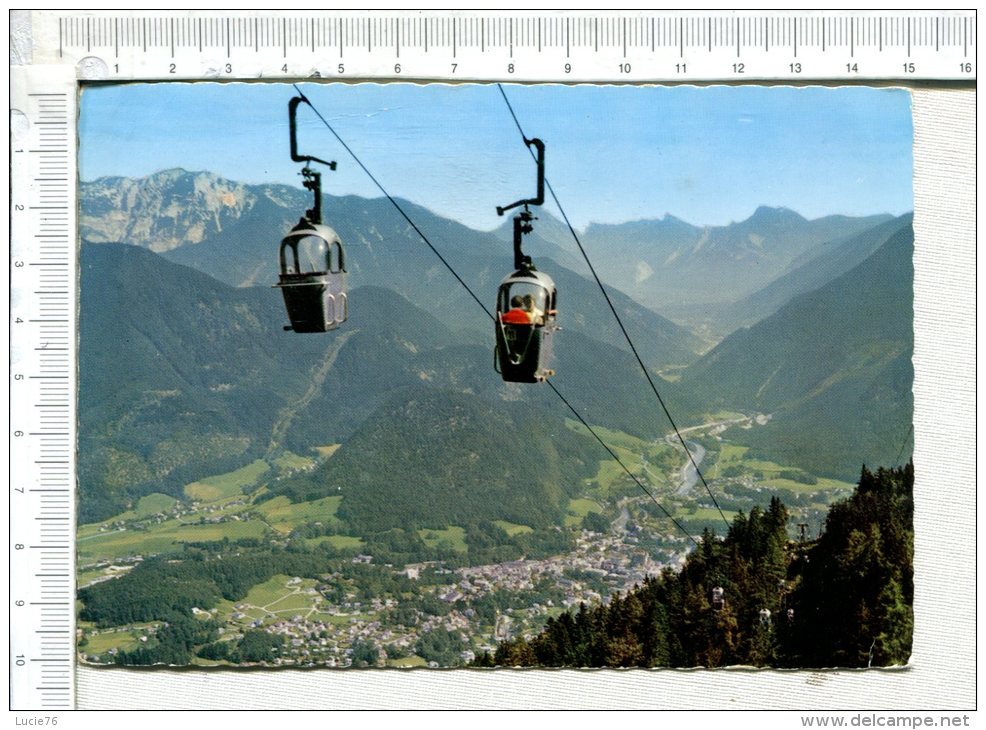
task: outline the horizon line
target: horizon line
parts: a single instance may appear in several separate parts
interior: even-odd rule
[[[809,218],[799,211],[788,206],[759,203],[752,212],[744,218],[731,220],[725,223],[694,223],[667,211],[661,216],[636,218],[615,222],[590,220],[583,228],[574,228],[578,233],[585,234],[592,226],[619,226],[646,223],[662,223],[670,219],[696,229],[724,228],[750,221],[760,210],[783,211],[793,213],[806,222],[812,222],[831,217],[864,218],[883,216],[898,218],[914,214],[914,206],[901,213],[884,211],[856,214],[832,212]],[[245,182],[227,177],[222,174],[209,170],[191,170],[177,166],[160,169],[140,177],[133,177],[126,175],[102,175],[94,179],[88,180],[79,179],[79,184],[94,184],[100,181],[117,179],[137,181],[146,180],[165,173],[175,171],[193,175],[205,174],[214,176],[226,182],[249,187],[276,186],[288,188],[301,193],[304,189],[281,182]],[[494,232],[508,226],[509,218],[505,218],[502,224],[489,228],[476,228],[456,219],[435,211],[427,205],[396,195],[395,198],[424,209],[437,217],[452,221],[478,232]],[[323,196],[339,199],[348,198],[356,198],[362,200],[384,200],[386,196],[367,197],[353,193],[339,195],[323,192]],[[541,213],[549,215],[554,221],[566,227],[563,221],[549,210],[541,209]]]

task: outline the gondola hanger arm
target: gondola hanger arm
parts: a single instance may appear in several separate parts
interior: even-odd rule
[[[522,205],[526,206],[533,205],[541,206],[544,202],[545,176],[544,174],[545,146],[541,139],[536,138],[528,139],[525,136],[524,141],[528,148],[533,146],[537,151],[536,159],[537,165],[537,192],[535,198],[520,200],[506,206],[497,206],[497,214],[501,216],[508,210]]]
[[[296,96],[291,99],[289,103],[290,148],[291,157],[293,161],[307,163],[316,162],[328,166],[330,170],[335,170],[337,165],[336,161],[326,161],[316,157],[307,155],[299,155],[297,147],[297,141],[296,118],[298,105],[303,102],[311,106],[310,102],[303,96]]]

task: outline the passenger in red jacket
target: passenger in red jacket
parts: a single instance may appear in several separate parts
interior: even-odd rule
[[[530,325],[532,322],[532,317],[530,312],[526,311],[523,307],[524,302],[521,296],[514,296],[510,302],[511,309],[501,315],[501,319],[504,324],[523,325]]]

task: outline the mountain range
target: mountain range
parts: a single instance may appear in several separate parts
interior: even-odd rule
[[[340,331],[321,337],[282,332],[286,318],[273,284],[277,242],[309,203],[306,192],[276,185],[246,186],[208,174],[171,170],[139,181],[108,177],[81,185],[81,273],[79,433],[80,520],[104,519],[151,490],[178,494],[185,483],[288,448],[300,454],[317,445],[344,444],[295,498],[354,483],[341,511],[357,524],[383,525],[362,496],[377,504],[408,488],[403,510],[455,493],[465,502],[486,483],[494,496],[450,518],[516,519],[520,509],[550,523],[584,464],[603,457],[596,444],[559,435],[560,418],[571,416],[546,388],[504,384],[492,373],[491,323],[385,199],[325,198],[325,216],[346,242],[351,290],[350,319]],[[679,382],[656,381],[680,426],[692,423],[721,408],[772,412],[769,425],[742,434],[759,451],[823,474],[856,477],[860,461],[887,460],[909,422],[913,236],[909,217],[829,218],[809,222],[789,210],[762,208],[749,220],[718,229],[699,228],[673,218],[615,226],[591,226],[584,235],[591,256],[618,286],[606,285],[644,360],[654,373],[670,367],[681,376]],[[544,216],[528,250],[558,284],[560,317],[555,384],[589,422],[658,439],[670,430],[598,291],[585,275],[558,223]],[[502,230],[480,233],[406,202],[404,208],[474,291],[490,299],[513,260]],[[634,300],[650,285],[672,300],[660,281],[695,290],[681,300],[730,311],[717,319],[719,330],[735,330],[708,352],[709,342]],[[654,272],[638,280],[620,273],[642,262]],[[401,465],[413,466],[414,484],[393,483]],[[534,505],[514,488],[522,472]]]
[[[243,186],[208,174],[169,170],[139,181],[105,178],[81,186],[80,230],[83,241],[95,243],[120,242],[166,252],[167,257],[236,287],[273,284],[277,280],[276,251],[281,238],[310,204],[310,196],[303,191],[277,185]],[[431,312],[453,330],[485,333],[491,325],[481,310],[387,199],[324,196],[323,219],[337,231],[346,247],[349,284],[352,288],[370,285],[390,289]],[[475,231],[404,200],[399,203],[467,284],[491,310],[499,280],[512,271],[513,251],[494,234]],[[611,296],[641,344],[642,352],[656,368],[694,361],[704,344],[692,333],[641,305],[617,290]],[[539,268],[564,286],[560,303],[568,327],[576,327],[602,340],[623,348],[623,337],[610,326],[611,314],[600,306],[593,283],[546,257],[560,250],[548,244],[539,249],[535,242],[529,250]],[[123,225],[106,201],[133,201],[123,215],[143,222]],[[184,226],[187,241],[177,248],[170,243]],[[155,232],[165,230],[168,243],[163,248]],[[158,211],[169,211],[163,222]],[[91,195],[97,204],[87,204]]]
[[[598,252],[598,268],[603,279],[615,284],[638,301],[659,311],[667,307],[676,313],[693,311],[700,307],[738,301],[755,293],[800,263],[805,263],[825,251],[826,244],[851,237],[891,218],[885,215],[856,218],[833,215],[809,221],[790,209],[761,206],[748,219],[722,226],[695,226],[668,214],[662,218],[612,225],[591,224],[581,236],[589,253]]]

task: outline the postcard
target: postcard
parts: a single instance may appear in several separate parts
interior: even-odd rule
[[[907,664],[912,634],[913,257],[911,100],[904,89],[804,88],[192,83],[87,87],[80,102],[80,161],[79,652],[86,664],[309,667],[666,666],[866,667]]]
[[[610,706],[627,692],[682,691],[682,708],[713,687],[734,701],[753,685],[847,695],[916,682],[929,637],[919,629],[935,562],[920,548],[946,512],[926,510],[938,489],[952,502],[960,491],[934,475],[929,404],[955,356],[929,357],[930,288],[950,289],[938,242],[949,224],[945,187],[935,188],[949,142],[929,132],[929,91],[889,86],[451,82],[309,78],[299,82],[193,80],[81,84],[78,96],[78,307],[75,574],[75,649],[81,705],[123,708],[128,687],[153,705],[187,708],[467,707]],[[168,690],[200,681],[205,699]]]

